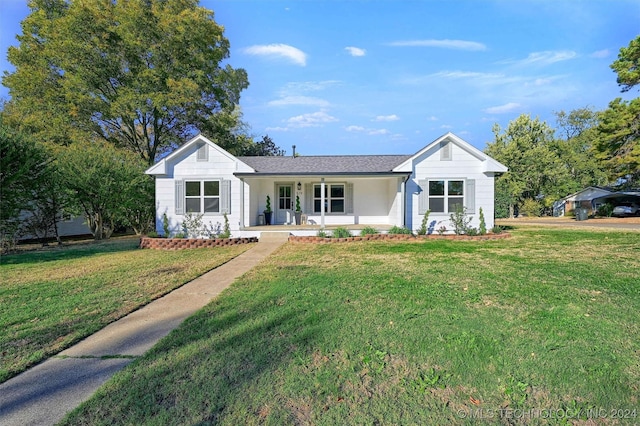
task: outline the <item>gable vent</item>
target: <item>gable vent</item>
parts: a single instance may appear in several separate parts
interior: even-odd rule
[[[440,143],[440,160],[443,161],[451,161],[452,159],[452,149],[451,144],[449,141],[445,141]]]

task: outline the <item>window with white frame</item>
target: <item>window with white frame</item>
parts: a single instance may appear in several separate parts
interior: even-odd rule
[[[345,184],[325,184],[325,213],[345,213]],[[322,201],[321,192],[321,184],[314,184],[314,194],[313,198],[314,204],[314,213],[321,213],[321,205]]]
[[[203,180],[201,181],[185,181],[185,185],[184,189],[185,193],[185,211],[189,213],[220,213],[220,180]]]
[[[429,180],[428,185],[428,206],[432,213],[452,213],[456,211],[456,206],[463,207],[464,203],[464,196],[465,180]]]

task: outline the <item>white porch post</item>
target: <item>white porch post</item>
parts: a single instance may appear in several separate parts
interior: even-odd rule
[[[321,177],[321,227],[324,228],[325,226],[325,195],[326,197],[325,190],[325,179]]]
[[[241,230],[244,229],[245,225],[245,207],[244,198],[245,194],[244,187],[245,185],[244,178],[240,178],[240,206],[239,210],[240,214],[240,223],[239,225]]]
[[[400,226],[405,227],[406,221],[406,216],[405,212],[406,206],[406,180],[403,178],[401,178],[400,187],[401,196],[400,205],[400,214],[401,222]]]

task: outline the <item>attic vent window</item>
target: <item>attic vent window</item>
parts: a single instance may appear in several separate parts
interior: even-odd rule
[[[197,161],[208,161],[208,146],[207,144],[203,144],[198,147],[197,154]]]
[[[451,161],[452,159],[452,152],[451,143],[447,141],[441,143],[440,150],[440,160],[443,161]]]

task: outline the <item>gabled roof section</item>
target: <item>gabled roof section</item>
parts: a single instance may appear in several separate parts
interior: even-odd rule
[[[205,143],[209,145],[214,149],[224,156],[235,162],[238,162],[238,158],[234,156],[207,138],[201,134],[199,134],[185,143],[177,149],[145,171],[146,174],[151,175],[165,175],[168,173],[167,166],[177,158],[181,156],[184,152],[189,150],[194,145]],[[246,168],[250,168],[250,166],[243,164]]]
[[[346,175],[387,174],[393,174],[396,166],[411,156],[408,155],[352,155],[348,156],[301,156],[297,157],[267,156],[238,157],[239,160],[253,168],[256,172],[250,174],[271,175],[314,175],[323,174]]]
[[[502,164],[471,145],[451,132],[448,133],[438,138],[419,151],[415,154],[411,156],[405,161],[394,168],[394,171],[399,172],[412,172],[413,160],[422,155],[436,145],[444,141],[448,141],[458,146],[477,158],[482,162],[482,171],[487,172],[502,173],[508,171],[508,168]]]

